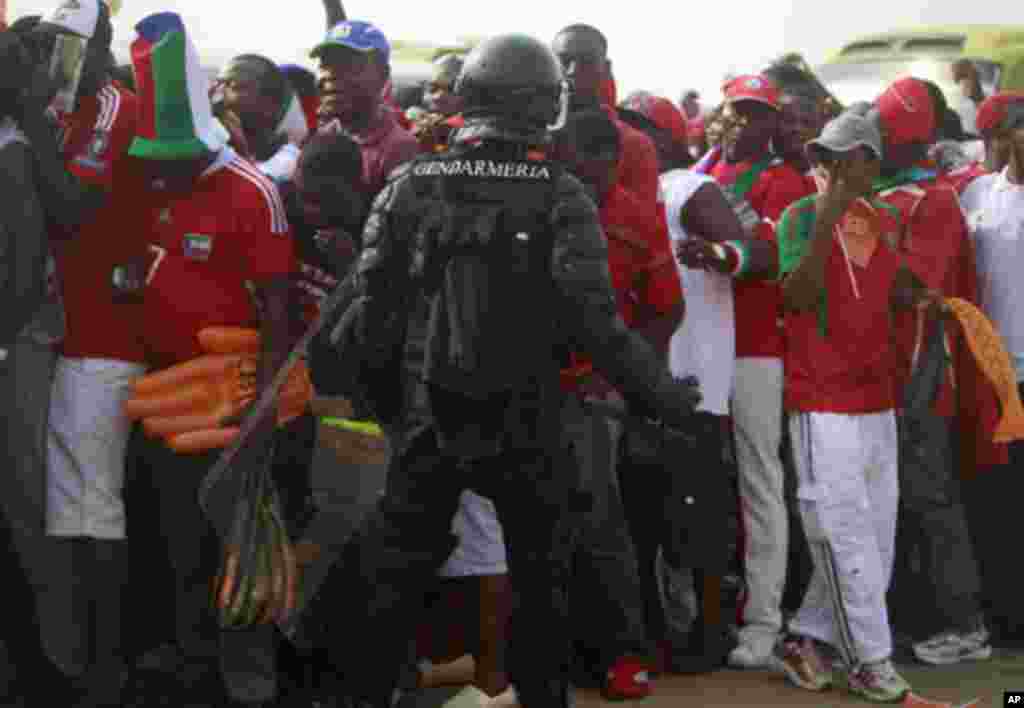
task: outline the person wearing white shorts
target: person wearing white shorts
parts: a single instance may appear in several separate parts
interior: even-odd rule
[[[439,573],[442,577],[451,578],[506,575],[508,571],[506,554],[502,531],[495,507],[492,501],[467,489],[462,494],[458,511],[453,521],[453,531],[459,539],[457,546]]]
[[[502,530],[494,502],[470,490],[463,490],[452,528],[453,532],[458,538],[458,544],[438,574],[444,578],[477,578],[478,616],[478,630],[473,651],[475,662],[473,683],[451,699],[447,705],[451,708],[459,706],[493,705],[498,697],[514,700],[514,689],[509,685],[504,662],[504,652],[507,641],[506,634],[510,613],[508,570],[506,551]]]
[[[132,380],[146,371],[144,365],[112,360],[62,357],[58,360],[51,398],[48,441],[49,482],[48,486],[47,531],[52,536],[70,538],[81,537],[112,541],[125,539],[126,516],[121,493],[124,485],[126,450],[132,423],[122,414],[122,404],[130,397]]]

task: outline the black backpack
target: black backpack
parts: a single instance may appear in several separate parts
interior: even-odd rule
[[[430,404],[444,438],[499,439],[508,428],[508,410],[544,386],[545,377],[557,376],[555,345],[554,281],[551,274],[554,231],[551,226],[559,169],[549,162],[518,160],[482,160],[453,155],[418,162],[413,169],[413,179],[424,180],[422,187],[433,192],[437,215],[424,221],[413,245],[412,276],[419,286],[425,322],[421,379],[430,393]]]

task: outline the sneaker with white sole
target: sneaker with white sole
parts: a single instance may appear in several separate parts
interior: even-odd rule
[[[831,664],[822,658],[813,639],[791,635],[780,640],[775,646],[774,653],[778,667],[793,685],[811,691],[823,691],[831,687],[834,681]]]
[[[728,665],[733,668],[742,669],[778,669],[778,660],[774,653],[774,647],[778,640],[777,637],[769,636],[745,638],[741,635],[739,643],[728,655]]]
[[[489,704],[489,708],[520,708],[520,706],[517,692],[514,686],[510,685],[504,692],[492,698]]]
[[[468,685],[443,704],[443,708],[486,708],[490,705],[492,698],[478,688],[472,685]]]
[[[883,703],[900,702],[911,690],[910,684],[898,674],[888,659],[882,661],[864,664],[857,668],[848,675],[848,685],[849,691],[870,701]]]
[[[992,648],[989,642],[989,635],[986,630],[981,629],[969,633],[959,634],[950,632],[941,634],[922,642],[916,643],[912,647],[915,657],[921,662],[932,665],[949,665],[967,661],[982,661],[990,659],[992,655]]]

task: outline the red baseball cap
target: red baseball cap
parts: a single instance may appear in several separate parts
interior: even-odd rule
[[[928,88],[919,80],[912,77],[904,77],[891,84],[875,101],[885,135],[889,143],[898,145],[916,142],[928,142],[932,139],[936,123],[934,102]]]
[[[706,125],[705,118],[701,116],[687,120],[687,131],[688,135],[691,140],[704,138],[706,130]]]
[[[760,75],[743,75],[730,79],[723,87],[723,93],[727,101],[734,102],[746,100],[761,102],[777,110],[780,109],[778,88],[767,78]]]
[[[1001,128],[1005,129],[1012,128],[1023,117],[1017,112],[1024,109],[1024,93],[1018,92],[1001,92],[988,97],[981,103],[976,116],[976,125],[979,132],[984,136]],[[1015,106],[1012,111],[1018,115],[1011,118],[1011,106]]]
[[[669,133],[673,140],[683,144],[687,143],[687,131],[686,122],[681,112],[672,101],[666,98],[645,93],[640,93],[630,96],[626,103],[626,107],[643,115],[654,123],[661,129]]]

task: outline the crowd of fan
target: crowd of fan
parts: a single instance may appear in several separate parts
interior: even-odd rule
[[[711,672],[727,667],[776,671],[803,689],[824,690],[845,674],[849,688],[869,700],[896,701],[910,690],[891,662],[900,649],[933,666],[990,658],[993,643],[1015,641],[1023,628],[1006,553],[1022,449],[992,440],[1008,400],[993,384],[948,299],[974,302],[993,322],[1018,372],[1024,372],[1024,312],[1015,306],[1024,204],[1024,96],[974,92],[978,114],[966,128],[936,85],[907,76],[886,87],[875,102],[842,107],[801,63],[786,59],[725,80],[721,104],[709,109],[689,90],[678,101],[638,90],[620,102],[609,66],[611,47],[598,29],[581,24],[564,28],[550,42],[569,87],[567,119],[537,151],[571,171],[592,195],[607,237],[609,269],[623,318],[667,357],[673,375],[698,377],[702,393],[697,440],[675,470],[632,450],[637,436],[583,408],[566,417],[591,505],[581,516],[571,584],[575,684],[599,686],[608,700],[645,698],[658,674]],[[436,58],[430,82],[408,86],[392,75],[386,28],[346,18],[340,4],[326,1],[328,33],[312,53],[318,72],[245,53],[231,60],[209,85],[181,19],[166,12],[139,21],[131,65],[118,65],[110,52],[112,28],[107,0],[75,0],[45,17],[21,17],[0,35],[0,158],[7,199],[1,230],[5,300],[0,369],[8,403],[2,506],[33,610],[13,622],[7,643],[19,676],[9,698],[33,705],[123,705],[129,656],[140,647],[139,666],[192,686],[217,663],[231,704],[270,705],[281,697],[280,637],[273,625],[219,632],[209,608],[220,546],[195,497],[218,451],[185,454],[134,427],[120,410],[137,376],[201,357],[196,331],[219,325],[259,326],[265,353],[256,377],[262,386],[360,253],[363,222],[391,173],[420,154],[443,154],[465,127],[458,89],[463,57],[456,51]],[[448,700],[452,706],[516,705],[503,657],[513,596],[497,514],[488,499],[466,491],[452,528],[460,539],[417,623],[409,687],[467,686]],[[279,430],[273,468],[297,540],[314,509],[331,495],[354,528],[376,498],[330,488],[361,474],[384,486],[384,463],[342,470],[318,438],[318,418],[307,412]],[[147,580],[129,571],[127,519],[142,529],[150,516],[155,532],[144,552],[169,568],[173,642],[159,646],[126,619],[129,597]],[[581,358],[563,372],[566,394],[589,405],[622,402]],[[70,103],[57,106],[51,68],[68,36],[86,40]],[[125,505],[126,480],[154,491]],[[977,84],[968,61],[951,70]],[[298,542],[300,561],[318,548]]]

